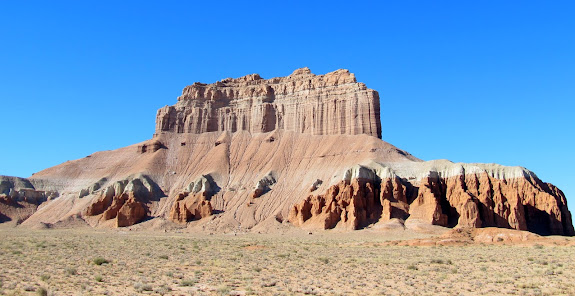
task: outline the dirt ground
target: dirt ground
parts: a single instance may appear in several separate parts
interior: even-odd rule
[[[350,234],[333,232],[279,234],[204,234],[86,229],[59,229],[37,230],[18,228],[1,228],[0,233],[0,295],[288,295],[575,295],[575,250],[571,238],[550,238],[550,243],[542,244],[473,244],[421,246],[395,244],[393,240],[422,239],[432,236],[419,233],[358,231]]]

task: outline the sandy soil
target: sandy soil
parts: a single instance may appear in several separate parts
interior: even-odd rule
[[[18,228],[0,228],[0,295],[293,295],[554,295],[575,295],[575,249],[572,238],[549,238],[546,244],[529,244],[513,245],[501,243],[485,244],[476,243],[453,246],[412,246],[389,243],[396,240],[430,238],[431,234],[402,231],[381,232],[365,230],[348,233],[326,231],[310,234],[306,232],[267,234],[202,234],[82,229],[59,229],[37,230]]]

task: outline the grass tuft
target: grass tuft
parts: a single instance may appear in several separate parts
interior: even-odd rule
[[[180,286],[189,287],[194,286],[197,282],[197,280],[193,279],[188,279],[186,280],[182,280],[180,284]]]
[[[36,292],[36,295],[42,296],[46,296],[48,295],[48,291],[44,288],[42,287],[38,287],[35,292]]]
[[[65,273],[68,275],[75,275],[77,274],[77,270],[74,268],[68,267],[65,269]]]
[[[323,263],[326,264],[330,263],[329,262],[329,258],[325,257],[319,257],[318,260]]]
[[[101,257],[96,257],[98,258],[95,258],[91,261],[96,265],[101,265],[110,263],[110,261],[106,259]]]

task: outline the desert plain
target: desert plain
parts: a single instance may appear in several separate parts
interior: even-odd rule
[[[394,229],[366,229],[353,232],[339,232],[335,230],[315,231],[311,232],[289,227],[269,233],[245,232],[215,233],[190,233],[185,230],[156,231],[148,230],[75,228],[71,229],[32,229],[5,227],[0,228],[0,295],[575,295],[575,242],[574,238],[561,236],[541,237],[527,232],[492,228],[461,231],[440,227],[413,230],[399,227]],[[467,235],[473,230],[475,237]]]

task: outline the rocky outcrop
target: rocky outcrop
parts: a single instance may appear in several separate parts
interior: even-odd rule
[[[424,209],[419,207],[410,209],[410,213],[434,224],[452,227],[456,226],[471,227],[489,227],[493,226],[521,230],[528,230],[543,234],[573,234],[571,216],[566,207],[566,201],[564,195],[552,185],[542,182],[529,171],[522,176],[500,179],[486,172],[481,172],[448,177],[449,178],[431,177],[422,179],[419,186],[420,192],[416,201],[426,194],[428,200],[433,200],[434,210],[430,208]],[[434,220],[432,213],[439,218]]]
[[[379,221],[388,221],[395,218],[404,219],[408,218],[408,207],[406,192],[406,188],[396,176],[381,180],[374,175],[371,179],[364,176],[357,178],[349,177],[330,187],[325,194],[309,196],[301,202],[293,206],[290,212],[288,220],[298,226],[318,227],[325,229],[340,227],[350,229],[358,229]]]
[[[323,75],[314,75],[307,67],[294,71],[290,76],[267,79],[263,79],[257,74],[250,75],[235,79],[230,78],[211,84],[198,83],[185,87],[176,105],[163,107],[158,111],[156,121],[156,135],[167,132],[178,133],[232,132],[247,131],[254,133],[264,133],[279,129],[314,135],[366,134],[381,138],[381,129],[379,116],[379,96],[377,92],[356,81],[354,74],[346,70],[339,70]]]
[[[318,179],[316,180],[312,183],[312,184],[310,188],[310,192],[316,191],[318,188],[323,182],[322,180]]]
[[[477,165],[452,164],[443,171],[432,170],[428,172],[418,179],[410,178],[401,179],[374,169],[370,174],[368,168],[361,168],[354,176],[350,176],[349,169],[344,175],[344,180],[330,187],[325,194],[309,196],[292,207],[289,218],[294,225],[329,229],[340,225],[354,229],[379,221],[384,221],[394,218],[420,220],[430,224],[458,228],[496,227],[526,230],[545,235],[575,235],[570,213],[567,209],[565,195],[551,184],[541,182],[534,174],[522,168],[503,168],[507,171],[507,176],[491,168],[483,169]],[[470,172],[464,171],[466,166]]]
[[[107,178],[103,178],[93,184],[87,188],[81,189],[78,195],[78,198],[82,198],[91,194],[92,194],[97,191],[108,181]]]
[[[146,216],[146,210],[143,204],[134,194],[134,192],[130,192],[112,196],[108,195],[103,195],[87,208],[86,213],[87,216],[92,216],[101,215],[101,219],[104,220],[116,219],[116,226],[119,227],[130,226],[139,222]]]
[[[30,181],[24,178],[4,176],[0,176],[0,201],[11,202],[13,203],[24,202],[38,205],[47,200],[57,198],[59,193],[52,191],[36,190],[34,186],[30,182]]]
[[[198,220],[212,215],[213,209],[209,200],[208,199],[209,194],[205,192],[197,193],[195,194],[187,192],[179,193],[175,202],[170,211],[169,217],[172,221],[180,223],[185,223],[191,221]]]
[[[165,149],[166,148],[164,144],[159,141],[155,140],[142,144],[137,146],[137,151],[140,153],[153,153],[161,149]]]
[[[371,180],[359,179],[353,179],[352,182],[342,181],[338,184],[330,187],[324,195],[309,196],[300,203],[295,205],[290,212],[288,220],[297,226],[302,226],[308,221],[325,229],[334,228],[336,225],[348,229],[357,229],[366,225],[377,221],[381,215],[381,206],[375,200],[377,193]]]
[[[114,203],[117,202],[121,205],[118,210],[116,214],[117,222],[117,226],[120,227],[130,226],[140,222],[146,217],[147,213],[146,209],[143,202],[139,201],[134,194],[134,192],[129,192],[128,195],[124,194],[119,198],[115,199],[111,207],[114,208]]]
[[[443,212],[441,205],[441,193],[439,190],[438,182],[441,181],[434,178],[423,178],[418,188],[417,195],[413,202],[410,205],[410,218],[422,220],[431,224],[437,225],[446,226],[448,222],[448,217]]]
[[[382,213],[379,221],[388,221],[395,218],[404,220],[409,216],[409,212],[408,195],[409,197],[408,187],[404,184],[400,178],[394,175],[387,175],[381,181],[379,187],[375,186],[376,189],[380,189],[379,201],[382,207]]]
[[[89,189],[83,191],[98,195],[95,199],[86,209],[84,213],[87,216],[99,216],[102,221],[116,219],[116,226],[121,227],[130,226],[140,222],[147,216],[148,212],[146,204],[151,202],[156,197],[164,195],[160,188],[150,178],[144,175],[138,175],[123,180],[117,181],[98,191],[89,191]],[[92,184],[91,188],[96,187]]]
[[[0,176],[0,223],[3,222],[15,220],[19,223],[32,215],[39,205],[48,200],[56,199],[59,195],[57,192],[52,191],[36,190],[34,186],[27,179],[15,177],[4,176]]]
[[[7,195],[9,195],[11,191],[20,189],[34,189],[34,187],[30,182],[30,181],[24,178],[5,176],[0,176],[0,194]]]
[[[275,176],[274,178],[274,173],[272,172],[267,173],[262,179],[258,180],[254,188],[254,190],[252,194],[252,198],[257,198],[261,196],[271,190],[271,188],[277,181]]]
[[[169,219],[175,222],[184,223],[195,220],[199,220],[212,215],[213,209],[209,199],[220,190],[219,186],[214,181],[212,176],[208,175],[202,175],[202,176],[189,184],[184,192],[179,193],[169,213]]]

